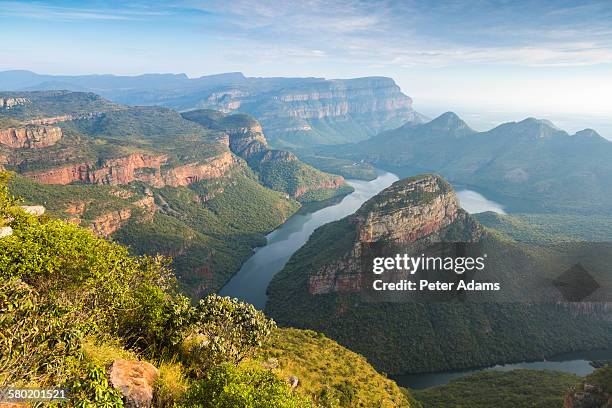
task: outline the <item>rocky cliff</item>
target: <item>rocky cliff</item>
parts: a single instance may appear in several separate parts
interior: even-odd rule
[[[346,80],[335,80],[313,79],[294,82],[269,92],[241,94],[227,93],[222,105],[211,107],[228,109],[228,99],[239,105],[241,111],[250,113],[260,120],[274,144],[292,146],[308,146],[314,144],[332,144],[362,140],[379,132],[408,122],[421,120],[421,116],[412,110],[412,100],[402,92],[392,79],[381,77],[371,77]]]
[[[612,322],[600,313],[578,314],[556,303],[516,301],[535,290],[548,291],[550,284],[537,270],[542,255],[534,248],[523,249],[520,245],[486,232],[474,218],[462,210],[449,184],[436,175],[424,175],[399,181],[369,200],[353,215],[323,226],[316,230],[305,245],[296,252],[268,286],[266,310],[279,324],[318,330],[365,356],[377,367],[391,373],[439,371],[546,358],[556,353],[607,346],[612,339]],[[467,283],[497,282],[501,289],[487,292],[469,292],[447,293],[461,299],[390,288],[384,291],[372,290],[374,280],[396,283],[408,278],[408,271],[393,269],[381,275],[372,275],[370,256],[394,257],[398,254],[440,254],[457,255],[458,251],[486,254],[485,269],[472,276],[463,274]],[[428,270],[413,276],[411,281],[427,280],[431,283],[442,278],[461,278]],[[537,299],[546,299],[544,291]]]
[[[358,241],[363,242],[394,241],[411,242],[441,231],[456,220],[460,211],[458,199],[448,183],[438,176],[434,175],[426,175],[421,177],[406,179],[395,183],[362,206],[352,219],[356,226]]]
[[[306,119],[342,116],[349,114],[370,114],[376,112],[395,112],[412,110],[412,99],[400,92],[399,88],[391,78],[375,77],[349,80],[337,80],[321,81],[308,85],[281,90],[273,99],[285,103],[288,115]]]
[[[5,109],[11,109],[17,106],[24,105],[31,103],[31,102],[28,98],[16,97],[0,97],[0,108]]]
[[[362,205],[359,210],[345,221],[354,232],[354,237],[350,249],[344,254],[336,254],[341,258],[325,265],[310,274],[308,284],[309,293],[315,295],[333,292],[359,292],[362,288],[362,279],[359,260],[362,243],[383,242],[399,243],[403,245],[419,241],[436,242],[444,240],[447,228],[452,225],[464,232],[464,239],[472,241],[478,240],[483,232],[482,228],[460,208],[457,197],[448,183],[437,175],[425,175],[398,181]]]
[[[585,380],[580,384],[567,393],[564,402],[563,408],[608,408],[612,407],[612,366],[608,366],[598,369],[591,374],[587,376]]]
[[[101,164],[89,163],[83,163],[60,167],[42,171],[27,173],[26,176],[38,182],[46,184],[67,184],[78,182],[89,184],[122,185],[135,181],[142,181],[155,187],[172,186],[185,186],[201,180],[220,178],[233,165],[234,159],[229,151],[199,162],[176,166],[167,170],[162,173],[161,166],[167,162],[167,155],[150,155],[137,153],[122,157],[105,160]]]
[[[58,142],[63,137],[62,129],[55,126],[24,126],[24,127],[0,129],[0,143],[11,148],[41,148],[51,146]]]
[[[295,198],[300,199],[311,194],[321,194],[320,199],[329,198],[348,189],[343,177],[324,173],[300,161],[297,156],[290,152],[283,150],[270,149],[261,124],[250,115],[240,114],[226,115],[219,111],[205,110],[196,110],[183,113],[183,117],[187,119],[223,132],[227,135],[229,148],[232,152],[245,160],[248,164],[259,176],[263,184],[272,189],[284,192]]]

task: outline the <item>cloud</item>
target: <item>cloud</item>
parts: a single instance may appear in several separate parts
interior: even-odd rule
[[[527,2],[463,1],[443,1],[435,3],[415,0],[399,1],[384,0],[374,1],[345,0],[269,1],[236,0],[232,2],[212,1],[192,1],[183,4],[221,17],[234,38],[243,40],[248,50],[297,48],[322,50],[324,56],[332,60],[380,66],[399,64],[404,67],[419,66],[444,66],[456,64],[502,64],[532,66],[576,66],[612,63],[612,32],[609,23],[612,13],[612,3],[593,1],[583,4],[579,3],[534,1]],[[305,51],[301,57],[308,58],[309,54]],[[322,56],[312,54],[313,59]]]
[[[158,17],[166,14],[166,13],[142,7],[92,8],[76,7],[68,5],[61,6],[40,2],[29,2],[1,1],[0,16],[18,17],[44,20],[49,21],[77,21],[92,20],[109,21],[114,20],[121,21],[143,19],[153,17]]]

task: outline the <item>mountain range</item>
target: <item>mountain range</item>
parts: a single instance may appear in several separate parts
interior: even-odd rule
[[[93,93],[62,91],[30,91],[0,93],[0,165],[18,174],[11,185],[15,193],[29,201],[44,205],[55,215],[90,228],[100,235],[114,238],[131,246],[136,253],[165,254],[174,258],[174,265],[184,285],[195,295],[218,289],[250,253],[252,248],[265,242],[264,235],[283,222],[300,207],[300,202],[319,201],[352,191],[341,177],[322,172],[302,162],[290,152],[269,149],[260,124],[250,116],[194,111],[185,117],[169,108],[150,106],[132,107],[111,102]],[[212,121],[202,120],[205,115]]]
[[[213,109],[227,113],[237,111],[250,114],[260,121],[273,146],[285,148],[309,147],[315,144],[346,143],[365,139],[385,130],[399,126],[408,121],[423,121],[424,117],[412,109],[412,100],[402,92],[392,79],[383,77],[370,77],[351,79],[293,78],[262,78],[246,77],[240,73],[230,73],[192,78],[182,74],[150,74],[131,77],[108,75],[63,76],[41,75],[28,71],[0,71],[0,89],[21,91],[62,89],[93,92],[118,103],[134,105],[159,105],[182,111],[198,109]]]
[[[612,143],[589,128],[571,135],[555,126],[548,121],[529,118],[519,122],[506,123],[484,132],[478,132],[472,129],[454,113],[448,112],[427,123],[417,124],[409,122],[398,128],[383,132],[365,141],[345,145],[320,147],[319,154],[330,155],[355,161],[363,160],[373,165],[393,171],[403,176],[436,171],[454,184],[466,186],[486,193],[488,197],[501,202],[514,212],[547,213],[605,214],[612,205]]]

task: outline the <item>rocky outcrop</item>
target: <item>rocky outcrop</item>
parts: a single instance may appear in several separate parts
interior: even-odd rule
[[[104,237],[108,237],[111,235],[127,223],[130,219],[132,215],[132,211],[128,208],[125,208],[107,213],[96,218],[92,221],[91,228],[95,234]]]
[[[71,165],[38,172],[27,173],[26,176],[44,184],[69,184],[75,182],[80,182],[88,184],[95,184],[118,185],[127,184],[133,181],[143,181],[158,185],[161,181],[161,165],[165,163],[168,158],[164,155],[155,156],[143,154],[132,154],[128,156],[106,160],[100,166],[96,166],[92,163],[84,163]]]
[[[74,119],[75,118],[71,115],[58,115],[60,116],[47,117],[30,120],[28,123],[32,125],[49,125],[62,122],[70,121]]]
[[[141,181],[156,187],[171,186],[186,186],[197,181],[222,177],[236,161],[229,151],[202,161],[175,167],[162,174],[161,167],[168,160],[166,155],[148,155],[138,153],[123,157],[106,160],[98,167],[92,163],[84,163],[71,165],[38,172],[26,173],[26,176],[38,182],[46,184],[67,184],[78,182],[89,184],[124,185],[134,181]]]
[[[31,103],[31,102],[28,98],[18,97],[12,98],[14,97],[8,97],[6,98],[0,97],[0,108],[3,109],[11,109],[13,108],[21,105],[25,105]]]
[[[163,184],[174,187],[181,186],[186,186],[199,181],[218,178],[222,177],[235,163],[235,159],[230,152],[225,152],[221,154],[200,162],[176,167],[171,169],[165,174],[162,177]]]
[[[44,206],[38,205],[31,205],[33,206],[27,205],[21,205],[20,207],[25,213],[36,216],[40,216],[44,214],[46,210]]]
[[[335,292],[359,292],[364,284],[360,265],[361,243],[388,242],[404,245],[421,244],[442,241],[448,227],[457,224],[469,240],[478,240],[482,234],[482,228],[461,209],[457,198],[450,185],[438,175],[425,175],[398,181],[365,203],[357,212],[346,220],[355,230],[355,239],[351,250],[344,254],[338,254],[338,259],[323,266],[309,275],[308,286],[309,293],[314,295]]]
[[[392,241],[411,242],[441,230],[451,224],[457,218],[460,207],[458,199],[448,183],[438,176],[431,175],[398,181],[366,203],[356,214],[351,221],[356,224],[358,240],[362,242]]]
[[[63,134],[61,128],[53,126],[34,126],[30,125],[25,127],[0,129],[0,143],[11,148],[41,148],[51,146],[57,143],[62,138]]]
[[[0,238],[2,238],[10,236],[13,234],[13,230],[12,227],[8,226],[2,226],[4,227],[0,227]]]
[[[123,397],[124,405],[129,408],[147,408],[152,406],[155,382],[159,376],[159,372],[157,368],[148,362],[140,361],[132,361],[121,359],[117,359],[112,364],[109,369],[107,374],[111,385],[120,391]]]
[[[303,196],[307,192],[325,189],[337,189],[341,187],[346,184],[344,178],[341,176],[334,176],[329,180],[324,182],[318,183],[299,186],[292,195],[295,198],[299,198]]]
[[[601,386],[584,381],[578,390],[573,390],[565,396],[563,408],[612,408],[612,395],[604,391]]]

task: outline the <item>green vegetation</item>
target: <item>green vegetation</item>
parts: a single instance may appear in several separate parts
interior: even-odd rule
[[[593,372],[586,377],[586,382],[600,387],[602,392],[611,395],[612,393],[612,365],[609,364],[604,367],[598,369]]]
[[[612,220],[607,215],[553,214],[536,214],[514,213],[510,215],[505,215],[489,212],[473,215],[482,224],[487,227],[501,232],[514,240],[525,243],[548,243],[577,241],[608,242],[612,240]]]
[[[472,186],[481,191],[491,192],[487,196],[506,205],[512,212],[543,213],[566,213],[586,215],[607,215],[612,204],[612,143],[590,129],[570,135],[547,122],[529,118],[522,121],[507,123],[485,132],[477,132],[471,129],[456,115],[449,112],[427,123],[416,125],[411,123],[383,133],[362,142],[340,146],[329,146],[317,150],[317,154],[358,161],[362,160],[398,174],[402,177],[427,172],[437,172],[453,183]]]
[[[354,215],[318,228],[303,247],[294,253],[281,272],[276,275],[269,286],[266,310],[280,325],[310,329],[322,332],[352,350],[367,357],[376,368],[390,373],[425,372],[493,365],[507,362],[543,359],[565,351],[608,347],[612,342],[612,324],[596,312],[576,315],[560,305],[510,302],[483,303],[479,302],[454,302],[416,303],[407,298],[405,302],[370,302],[358,293],[335,292],[313,295],[309,291],[312,287],[311,278],[331,265],[329,269],[342,271],[342,265],[351,265],[350,254],[357,243]],[[529,288],[524,272],[530,266],[540,267],[550,254],[546,248],[525,247],[510,240],[501,240],[494,234],[486,234],[480,241],[489,255],[487,263],[493,278],[507,288],[508,299],[522,299]],[[399,207],[414,203],[428,203],[433,198],[430,193],[411,188],[412,196],[401,189],[411,178],[396,183],[364,204],[355,214],[363,219],[372,214],[394,214]],[[481,229],[471,216],[461,213],[442,233],[441,240],[462,241],[475,239],[472,233]],[[609,278],[605,265],[594,271],[598,280],[605,284]],[[562,246],[559,250],[575,253],[590,247]],[[440,178],[440,191],[448,191],[451,187]],[[386,225],[383,219],[378,225]],[[555,276],[540,276],[547,279]]]
[[[268,148],[266,139],[262,132],[260,124],[251,115],[239,114],[226,115],[218,111],[202,109],[186,112],[182,114],[184,118],[211,129],[226,132],[229,136],[229,145],[232,152],[244,159],[258,176],[261,183],[265,186],[274,190],[287,193],[302,202],[322,201],[351,192],[352,188],[346,185],[338,187],[334,184],[335,176],[323,172],[301,161],[291,153],[279,150],[272,150]]]
[[[19,195],[21,199],[30,204],[43,205],[54,217],[66,219],[78,217],[82,226],[89,226],[98,216],[125,208],[135,212],[143,211],[133,203],[145,197],[137,188],[126,186],[90,185],[49,185],[37,183],[23,176],[16,175],[11,179],[10,188],[12,194]]]
[[[287,328],[276,331],[269,344],[261,356],[265,364],[274,366],[274,371],[282,378],[293,376],[299,379],[298,392],[322,404],[343,407],[391,407],[406,406],[407,402],[395,383],[376,372],[363,357],[342,347],[337,343],[321,334],[312,331]]]
[[[265,408],[270,406],[293,408],[317,406],[325,408],[362,406],[371,407],[370,401],[403,401],[403,396],[393,383],[378,376],[364,360],[328,339],[310,332],[277,330],[273,321],[250,305],[212,294],[193,306],[189,299],[179,293],[167,260],[160,257],[132,257],[124,247],[97,237],[87,230],[59,220],[28,215],[16,205],[7,188],[8,172],[0,174],[0,219],[12,227],[13,234],[0,240],[0,376],[0,386],[66,387],[71,389],[71,400],[57,405],[72,407],[124,407],[120,393],[109,384],[105,370],[116,358],[148,360],[161,369],[159,379],[155,386],[155,407]],[[309,388],[293,392],[284,374],[294,372],[305,377]],[[283,371],[267,368],[266,361],[272,354],[282,363]],[[305,351],[315,359],[309,364],[304,363]],[[323,390],[330,385],[330,390],[311,395],[311,390]],[[317,371],[311,375],[305,370],[308,366]],[[317,356],[329,359],[326,364]],[[319,400],[315,406],[311,398]]]
[[[252,368],[238,367],[231,365],[223,365],[208,372],[205,378],[194,383],[188,392],[184,402],[178,407],[191,408],[233,408],[238,407],[261,408],[275,407],[282,408],[311,408],[312,402],[307,399],[293,394],[288,390],[286,383],[270,371],[260,368]]]
[[[222,178],[195,183],[187,187],[152,189],[156,203],[161,208],[150,222],[140,222],[136,219],[114,234],[114,239],[130,247],[135,254],[164,254],[173,257],[173,267],[176,271],[182,286],[194,299],[219,289],[252,253],[252,248],[265,244],[265,235],[282,223],[299,208],[299,204],[281,193],[270,190],[258,183],[255,174],[242,164],[232,169]]]
[[[414,391],[416,398],[422,403],[424,408],[488,408],[492,407],[501,408],[530,407],[545,408],[558,408],[563,406],[564,397],[570,387],[578,381],[579,377],[571,374],[546,370],[542,371],[528,370],[515,370],[507,372],[495,371],[487,371],[454,380],[445,385]]]
[[[76,121],[75,125],[84,133],[97,137],[136,140],[141,139],[153,139],[167,143],[178,138],[187,138],[193,140],[198,136],[206,134],[206,130],[193,122],[183,119],[178,112],[162,107],[145,106],[141,107],[129,107],[119,110],[109,111],[104,114],[93,118]]]
[[[373,166],[364,162],[356,162],[349,160],[337,158],[312,155],[299,155],[303,161],[317,168],[329,173],[338,174],[349,179],[373,180],[378,176]]]
[[[20,98],[25,98],[30,101],[24,104],[18,105],[9,110],[3,111],[2,115],[21,122],[39,118],[66,115],[79,116],[119,109],[122,107],[113,103],[93,93],[85,92],[55,91],[36,91],[34,92],[0,92],[0,97],[7,98],[13,97]]]

